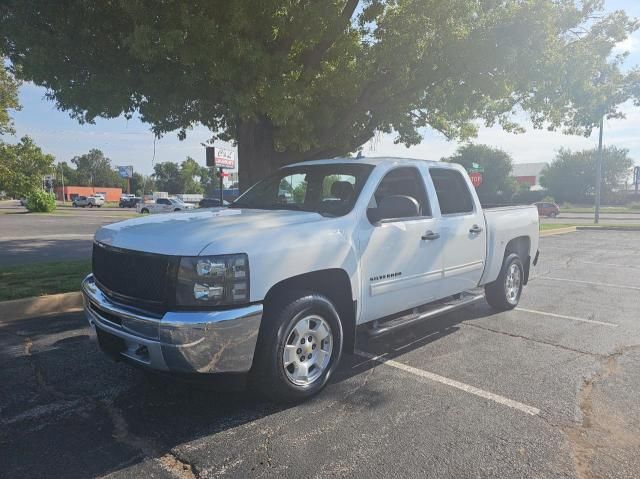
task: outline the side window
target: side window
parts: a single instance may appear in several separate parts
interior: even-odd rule
[[[417,217],[431,216],[431,211],[426,192],[422,175],[415,167],[402,167],[391,170],[387,173],[380,183],[369,204],[367,214],[372,224],[381,219],[391,219],[384,215],[381,217],[378,208],[384,198],[395,196],[399,196],[408,197],[416,201],[419,207]]]
[[[453,169],[435,168],[430,168],[430,174],[435,187],[442,215],[466,213],[473,212],[474,208],[473,200],[466,182],[461,173]]]
[[[305,174],[294,174],[282,178],[277,195],[277,203],[304,205],[307,192],[307,183]]]
[[[170,204],[169,200],[164,198],[161,198],[157,200],[157,204],[165,205],[169,205]]]

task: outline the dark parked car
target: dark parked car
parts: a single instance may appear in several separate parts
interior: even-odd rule
[[[220,199],[218,198],[203,198],[199,203],[199,207],[202,208],[220,207]],[[228,201],[224,200],[222,206],[227,206],[230,204]]]
[[[554,203],[548,202],[539,202],[534,204],[536,205],[538,210],[539,216],[545,216],[549,217],[554,218],[559,215],[560,211],[558,205]]]
[[[136,206],[141,200],[142,202],[142,198],[138,197],[124,197],[120,199],[119,203],[119,207],[122,208],[132,208]]]

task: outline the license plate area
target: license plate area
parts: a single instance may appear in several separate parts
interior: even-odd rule
[[[127,349],[125,341],[123,339],[104,331],[99,328],[95,328],[97,337],[98,343],[101,349],[107,354],[117,359],[121,356],[119,355]]]

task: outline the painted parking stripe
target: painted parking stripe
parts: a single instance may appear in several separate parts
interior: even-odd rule
[[[535,279],[550,280],[555,281],[576,283],[607,287],[622,289],[627,289],[631,290],[640,291],[640,287],[623,285],[607,283],[595,282],[580,280],[550,277],[548,276],[536,276]]]
[[[354,353],[360,356],[414,375],[440,383],[497,403],[520,411],[529,415],[539,415],[540,411],[539,409],[519,402],[475,387],[458,381],[454,380],[395,361],[378,356],[362,351],[356,350]]]
[[[582,322],[600,325],[610,327],[618,327],[618,324],[608,322],[593,320],[571,316],[563,315],[559,314],[540,311],[517,307],[516,310],[517,311],[525,312],[535,314],[557,318]]]

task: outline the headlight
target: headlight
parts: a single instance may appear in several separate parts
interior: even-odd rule
[[[226,305],[240,304],[249,302],[249,269],[248,258],[246,254],[235,254],[231,255],[204,256],[194,257],[182,257],[179,265],[176,294],[176,303],[183,306]]]

